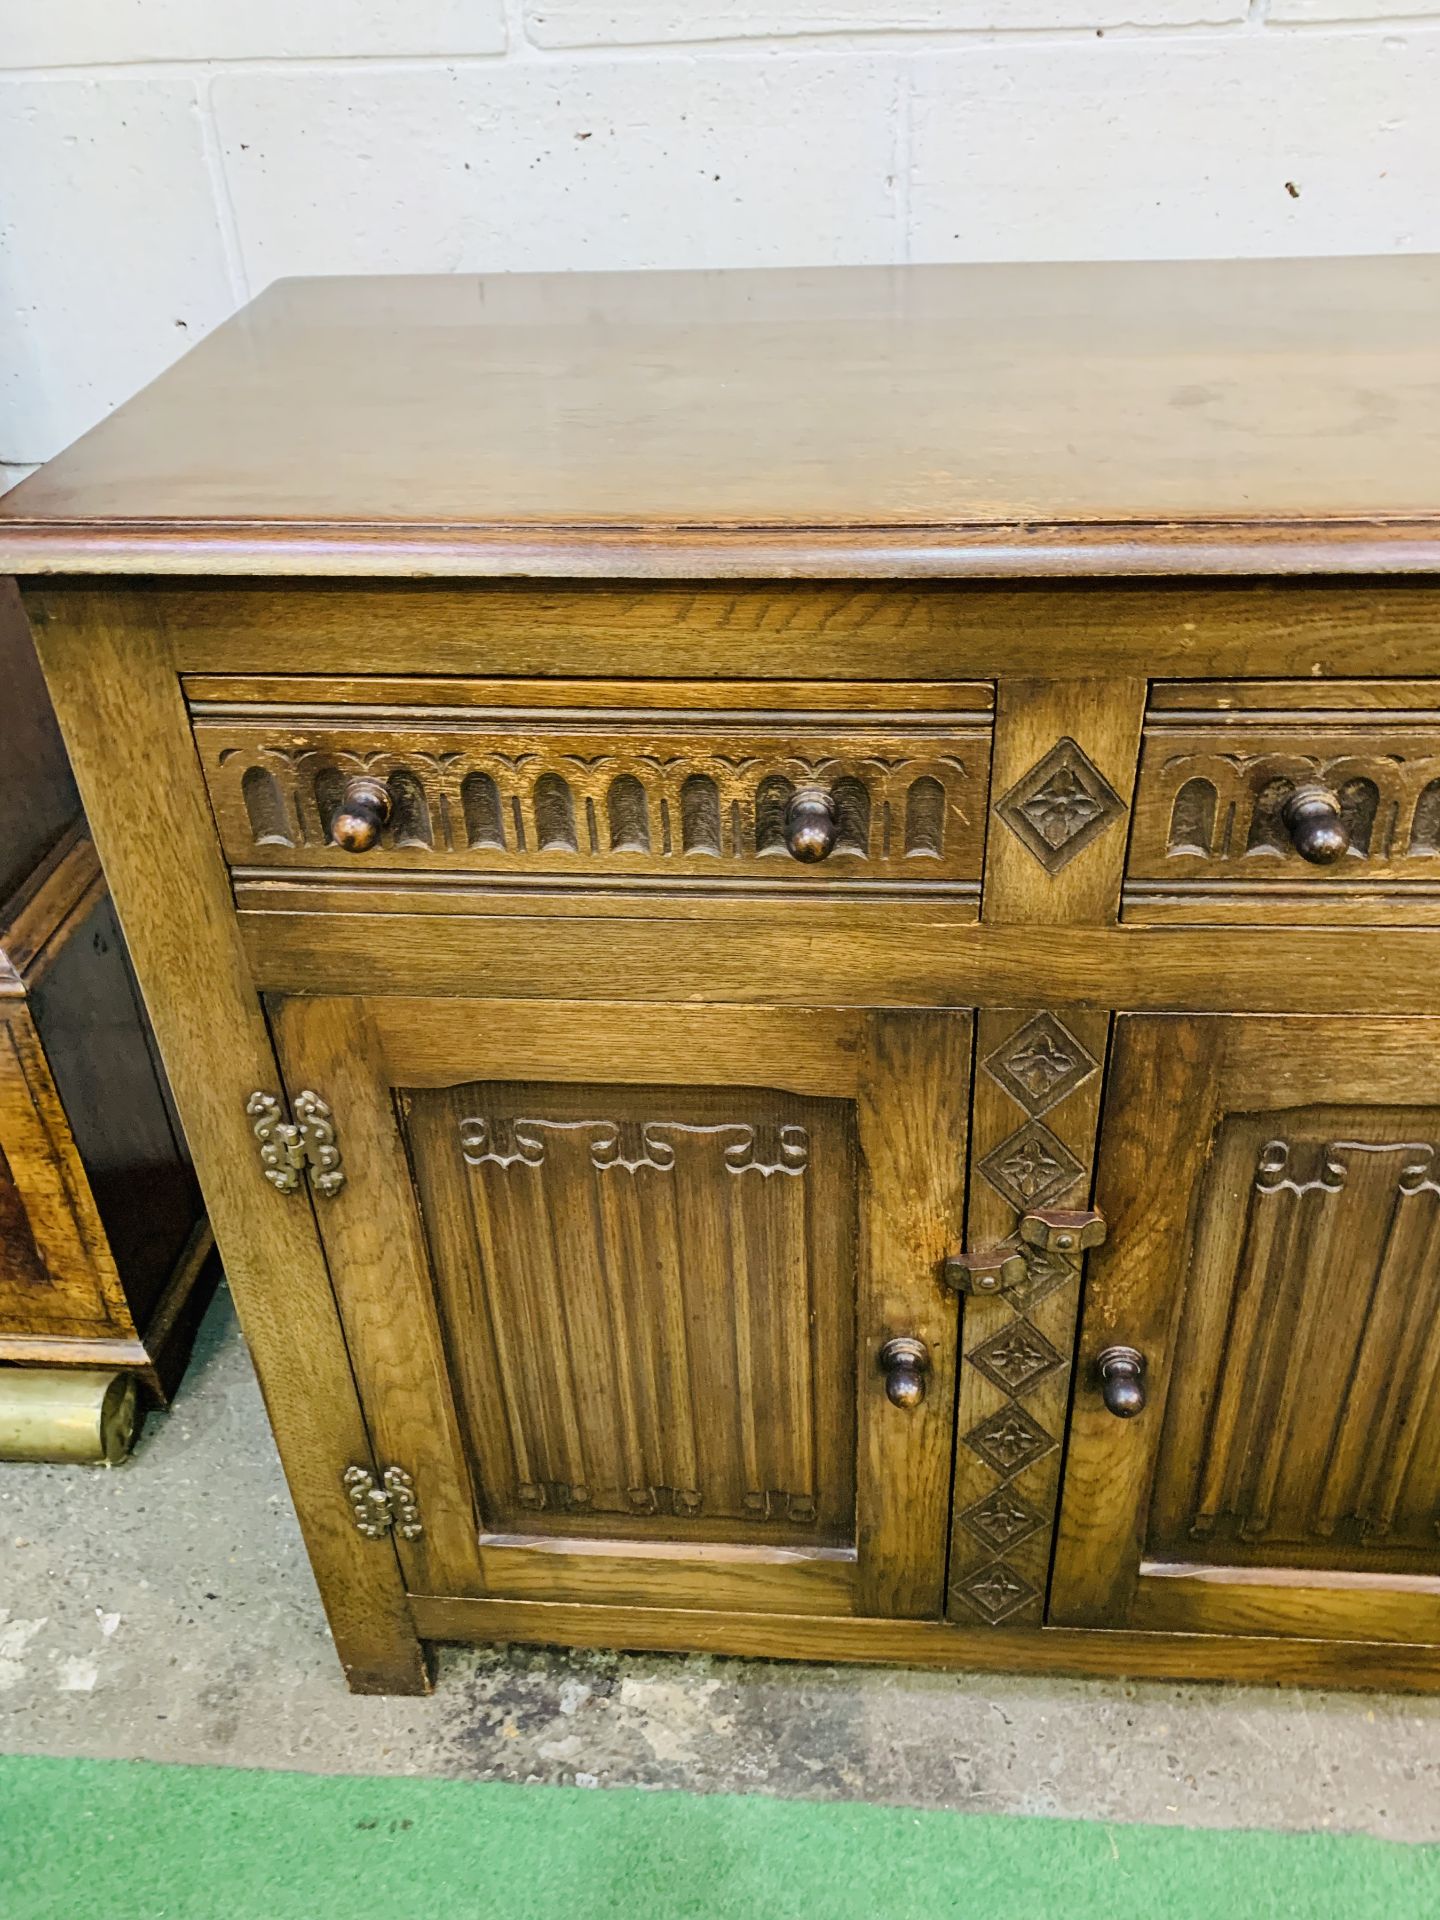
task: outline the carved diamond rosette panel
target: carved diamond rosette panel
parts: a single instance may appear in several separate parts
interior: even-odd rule
[[[959,1514],[960,1521],[986,1546],[996,1552],[1005,1552],[1045,1525],[1045,1516],[1002,1485],[985,1498]]]
[[[451,713],[426,722],[414,709],[353,709],[340,724],[315,725],[313,711],[297,708],[294,720],[245,717],[243,707],[215,705],[196,713],[195,735],[227,857],[234,868],[430,874],[483,873],[499,886],[548,880],[559,886],[670,884],[693,890],[741,885],[791,889],[832,885],[978,898],[990,751],[990,720],[975,713],[926,715],[895,724],[835,714],[819,726],[788,724],[778,715],[737,726],[735,716],[661,715],[639,724],[634,714],[486,715],[458,724]],[[388,790],[391,810],[375,845],[360,855],[337,846],[331,830],[348,778],[377,778]],[[832,800],[836,835],[832,852],[813,865],[792,858],[785,841],[786,805],[803,788],[821,788]]]
[[[1124,802],[1075,741],[1067,737],[1057,742],[998,802],[995,808],[1001,819],[1049,873],[1058,872],[1126,813]]]
[[[1020,1394],[1061,1363],[1061,1357],[1047,1339],[1025,1320],[1019,1319],[970,1351],[969,1360],[1009,1394]]]
[[[965,1443],[998,1472],[1005,1475],[1013,1474],[1056,1448],[1060,1442],[1019,1406],[1006,1406],[963,1436]]]
[[[1055,1290],[1074,1279],[1076,1271],[1074,1262],[1063,1255],[1028,1245],[1021,1246],[1025,1267],[1024,1278],[1003,1288],[1004,1296],[1017,1311],[1024,1312],[1036,1306]]]
[[[978,1068],[974,1085],[967,1239],[972,1246],[1014,1242],[1024,1257],[1024,1275],[996,1295],[968,1295],[964,1302],[948,1613],[956,1621],[1013,1627],[1041,1625],[1057,1504],[1061,1449],[1076,1329],[1080,1267],[1076,1260],[1017,1241],[1020,1215],[1045,1205],[1083,1206],[1088,1200],[1109,1016],[1041,1010],[985,1011],[978,1016]]]
[[[985,1070],[1034,1118],[1069,1096],[1099,1065],[1084,1045],[1052,1013],[1040,1012],[1026,1022],[983,1062]]]
[[[1018,1213],[1056,1201],[1073,1187],[1086,1169],[1046,1125],[1038,1121],[1031,1121],[1007,1138],[980,1161],[980,1171]]]
[[[1000,1625],[1028,1603],[1040,1601],[1041,1595],[1035,1586],[1002,1560],[973,1571],[952,1586],[952,1593],[965,1601],[969,1608],[989,1625]]]

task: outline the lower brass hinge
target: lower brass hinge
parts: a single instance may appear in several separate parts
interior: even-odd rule
[[[358,1531],[369,1538],[381,1538],[393,1531],[405,1540],[417,1540],[424,1534],[418,1499],[411,1475],[402,1468],[394,1466],[384,1469],[378,1485],[373,1471],[353,1464],[343,1474],[342,1479]]]
[[[319,1193],[332,1198],[346,1183],[330,1106],[310,1089],[300,1092],[294,1100],[294,1122],[286,1121],[280,1100],[274,1095],[259,1089],[251,1094],[245,1106],[258,1144],[263,1175],[280,1193],[297,1192],[301,1173],[305,1172],[312,1187]]]

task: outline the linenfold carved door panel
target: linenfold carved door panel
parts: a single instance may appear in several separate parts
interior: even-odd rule
[[[1050,1619],[1057,1623],[1418,1641],[1440,1641],[1440,1105],[1435,1076],[1440,1021],[1128,1017],[1119,1021],[1100,1144],[1097,1199],[1110,1218],[1109,1241],[1091,1256]],[[1144,1411],[1117,1418],[1104,1401],[1105,1356],[1123,1347],[1138,1355]],[[1133,1382],[1137,1363],[1127,1360],[1117,1376]]]
[[[456,1331],[480,1323],[485,1337],[450,1342],[461,1417],[491,1527],[563,1536],[626,1535],[654,1521],[678,1537],[835,1546],[847,1540],[854,1503],[853,1397],[854,1139],[845,1104],[760,1089],[576,1088],[562,1084],[477,1083],[406,1096],[409,1133],[443,1322]],[[815,1420],[817,1406],[828,1416],[822,1472]]]
[[[779,1611],[939,1616],[954,1400],[954,1306],[940,1279],[962,1208],[971,1024],[968,1014],[434,1002],[389,999],[278,1002],[273,1010],[292,1100],[311,1088],[329,1103],[346,1171],[342,1190],[314,1199],[380,1464],[402,1466],[416,1486],[423,1532],[397,1541],[413,1591]],[[920,1365],[903,1352],[887,1373],[880,1354],[893,1339],[922,1342]]]

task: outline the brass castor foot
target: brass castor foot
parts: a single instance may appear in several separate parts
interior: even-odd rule
[[[116,1465],[130,1453],[140,1423],[135,1377],[126,1371],[11,1367],[0,1367],[0,1461]]]

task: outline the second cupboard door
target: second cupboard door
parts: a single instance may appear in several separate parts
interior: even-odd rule
[[[313,1090],[329,1103],[346,1176],[342,1188],[314,1199],[381,1468],[397,1463],[414,1479],[423,1532],[399,1544],[415,1592],[779,1611],[937,1616],[941,1607],[954,1388],[955,1312],[940,1271],[959,1229],[970,1055],[968,1014],[435,1002],[379,999],[286,1001],[273,1010],[292,1103]]]
[[[1090,1256],[1050,1619],[1055,1624],[1421,1642],[1440,1641],[1440,1103],[1435,1072],[1440,1020],[1125,1016],[1118,1020],[1100,1139],[1096,1196],[1109,1221],[1109,1240]]]

